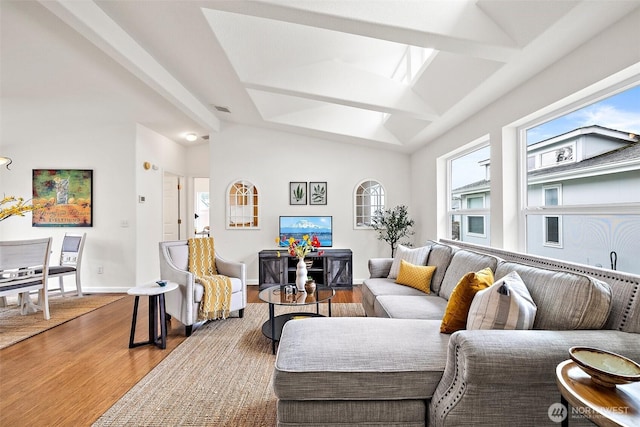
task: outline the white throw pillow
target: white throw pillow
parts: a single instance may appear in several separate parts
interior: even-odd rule
[[[513,271],[497,281],[490,287],[480,291],[474,296],[467,319],[467,329],[532,329],[534,322],[537,308],[526,286],[517,272]]]
[[[407,247],[402,245],[398,245],[394,257],[388,276],[389,279],[396,279],[399,273],[401,261],[404,260],[409,263],[415,265],[422,266],[426,265],[428,255],[430,250],[430,246],[425,246],[413,249]]]

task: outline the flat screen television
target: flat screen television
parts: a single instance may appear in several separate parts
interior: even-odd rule
[[[281,240],[280,245],[284,247],[288,246],[287,242],[283,240],[293,237],[297,240],[301,240],[303,235],[308,234],[310,238],[315,235],[320,242],[321,247],[331,247],[333,244],[332,239],[333,233],[332,220],[332,216],[279,216],[279,236]]]

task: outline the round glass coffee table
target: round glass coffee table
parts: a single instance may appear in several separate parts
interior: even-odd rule
[[[285,285],[277,285],[264,289],[259,292],[259,299],[269,304],[269,320],[264,323],[262,327],[262,331],[264,335],[272,340],[272,353],[275,354],[276,343],[280,338],[284,324],[288,321],[294,319],[299,319],[307,317],[324,317],[319,312],[319,304],[326,301],[328,305],[328,316],[331,317],[331,300],[335,295],[335,289],[325,286],[317,286],[315,292],[310,293],[298,291],[294,293],[289,293],[285,291]],[[316,312],[305,312],[287,313],[275,317],[275,306],[307,306],[316,304]]]

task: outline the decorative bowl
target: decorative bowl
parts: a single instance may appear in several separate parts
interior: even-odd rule
[[[157,284],[162,287],[166,286],[167,283],[169,283],[165,280],[160,280],[156,281]]]
[[[594,348],[577,346],[570,348],[569,352],[572,360],[583,370],[591,376],[592,381],[599,385],[610,388],[614,387],[618,384],[625,384],[633,382],[640,381],[640,365],[630,359],[614,353]]]

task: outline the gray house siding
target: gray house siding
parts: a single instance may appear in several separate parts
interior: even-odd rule
[[[597,126],[584,127],[530,146],[528,152],[530,158],[528,178],[528,207],[545,207],[545,187],[559,186],[559,205],[575,206],[621,204],[640,201],[640,142],[633,143],[634,135]],[[550,212],[545,215],[527,215],[527,253],[609,268],[615,267],[622,271],[640,274],[640,263],[637,258],[640,253],[640,212],[622,215],[588,214],[557,215]],[[462,200],[461,206],[468,195],[486,191],[486,209],[489,205],[488,181],[471,184],[454,190],[452,194]],[[486,219],[486,238],[467,234],[464,212],[460,212],[461,220],[460,240],[489,246],[490,233],[488,215]],[[558,154],[556,165],[545,163],[554,158]],[[617,261],[615,266],[611,262],[612,251]],[[545,221],[549,221],[549,231],[545,227]],[[560,151],[569,146],[572,150]],[[546,232],[551,240],[546,242]],[[535,169],[530,166],[537,165]]]

